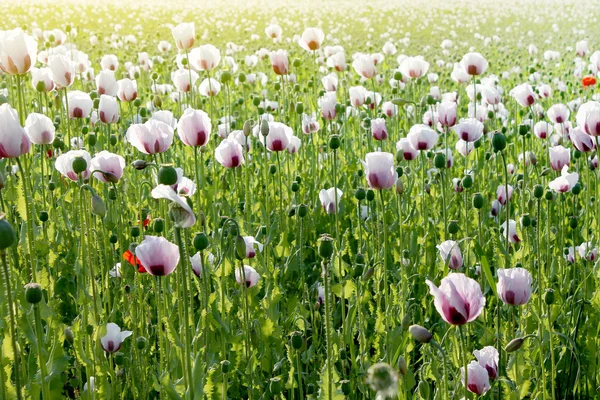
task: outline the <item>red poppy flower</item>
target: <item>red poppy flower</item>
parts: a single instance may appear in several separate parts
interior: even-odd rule
[[[147,214],[146,218],[142,221],[142,224],[144,228],[147,227],[151,219],[150,216],[150,214]],[[139,220],[138,223],[139,225]]]
[[[53,151],[52,149],[48,149],[46,153],[47,157],[48,158],[52,158],[53,156]]]
[[[132,265],[137,265],[138,269],[138,272],[143,273],[147,272],[145,268],[136,256],[129,250],[127,250],[123,255],[123,259],[130,263]]]
[[[596,84],[596,78],[593,76],[587,76],[583,77],[581,82],[584,87],[593,86]]]

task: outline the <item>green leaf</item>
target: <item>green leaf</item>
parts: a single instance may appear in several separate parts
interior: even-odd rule
[[[496,283],[494,279],[486,256],[483,250],[476,241],[474,241],[475,251],[479,258],[482,270],[485,276],[487,281],[495,296],[498,296],[497,292]]]

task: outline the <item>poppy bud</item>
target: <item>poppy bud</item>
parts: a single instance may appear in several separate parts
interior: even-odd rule
[[[39,220],[42,222],[47,222],[49,218],[48,212],[46,211],[41,211],[39,216]]]
[[[250,120],[246,120],[244,123],[243,128],[243,132],[245,137],[249,137],[252,132],[252,124]]]
[[[426,399],[430,398],[430,388],[429,384],[426,381],[422,380],[418,383],[417,390],[418,391],[421,397],[421,398]]]
[[[64,330],[65,339],[68,343],[72,344],[74,340],[74,336],[73,331],[69,328],[67,326]]]
[[[270,129],[269,124],[267,120],[263,119],[261,122],[260,130],[262,135],[265,137],[269,134]]]
[[[405,314],[401,322],[401,329],[402,331],[406,331],[409,327],[410,322],[410,318],[409,314]]]
[[[9,222],[4,219],[0,219],[0,250],[3,250],[11,246],[15,242],[16,238],[15,232],[12,226]]]
[[[506,346],[504,350],[508,353],[510,353],[519,350],[522,346],[524,342],[524,338],[516,338],[512,340],[506,345]]]
[[[25,285],[25,297],[27,302],[31,304],[36,304],[38,303],[42,300],[43,294],[41,286],[39,283],[30,283]]]
[[[432,336],[431,332],[422,326],[418,325],[411,325],[409,328],[409,332],[413,337],[416,340],[421,343],[428,343],[432,340]]]
[[[374,269],[375,268],[371,267],[367,269],[367,270],[363,276],[363,281],[367,282],[374,274]]]
[[[94,194],[91,199],[91,204],[92,212],[93,214],[103,218],[106,214],[107,209],[105,204],[103,200],[99,196]]]
[[[137,160],[132,163],[132,164],[135,169],[140,170],[144,170],[148,165],[148,163],[146,161],[142,160]]]
[[[246,256],[246,250],[247,248],[246,243],[244,239],[241,235],[237,235],[235,242],[236,257],[238,260],[242,260],[247,257]]]
[[[173,185],[177,183],[178,178],[176,169],[172,166],[161,166],[158,172],[158,183],[166,185]]]
[[[399,356],[398,361],[398,369],[400,373],[400,374],[404,375],[407,373],[408,369],[408,367],[405,359],[403,356]]]
[[[76,157],[73,161],[72,165],[73,171],[77,174],[79,174],[83,172],[87,169],[87,161],[82,157]]]
[[[495,133],[492,138],[492,144],[495,151],[498,152],[503,151],[506,147],[507,143],[506,138],[503,133]]]
[[[475,194],[474,194],[472,202],[474,208],[476,209],[480,209],[483,207],[484,203],[484,199],[482,195],[483,194],[477,193]]]
[[[319,239],[319,241],[318,252],[321,257],[325,259],[329,259],[332,255],[334,251],[334,245],[333,240],[329,235],[325,234],[323,234]]]

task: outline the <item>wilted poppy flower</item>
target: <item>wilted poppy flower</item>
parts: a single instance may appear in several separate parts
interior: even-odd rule
[[[196,221],[196,218],[190,206],[187,202],[184,197],[181,196],[169,185],[160,184],[152,190],[151,194],[154,199],[167,199],[174,203],[170,206],[169,215],[175,226],[179,228],[188,228],[194,225]]]

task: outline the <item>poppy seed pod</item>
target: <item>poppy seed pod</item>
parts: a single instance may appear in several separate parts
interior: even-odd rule
[[[332,255],[334,251],[334,243],[333,238],[332,238],[327,234],[323,234],[319,239],[318,252],[321,257],[325,259],[329,259]]]
[[[31,304],[36,304],[40,302],[42,300],[43,296],[43,292],[40,284],[38,283],[30,283],[25,285],[25,297],[27,302]]]
[[[507,143],[506,138],[502,133],[498,132],[493,135],[492,140],[492,144],[495,151],[498,152],[503,151],[506,147]]]
[[[165,185],[174,185],[177,183],[178,177],[176,169],[172,166],[169,165],[165,166],[161,166],[158,172],[158,183]]]
[[[16,235],[14,230],[12,226],[8,221],[4,219],[0,219],[0,250],[3,250],[9,247],[14,243],[16,239]]]

